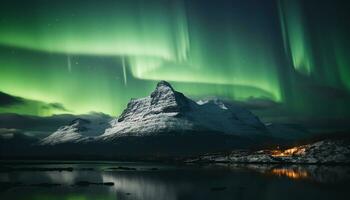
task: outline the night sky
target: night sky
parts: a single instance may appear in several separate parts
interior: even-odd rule
[[[210,96],[214,96],[235,101],[253,109],[265,119],[280,118],[290,119],[313,118],[340,119],[350,117],[350,28],[350,7],[346,1],[323,0],[233,0],[219,1],[185,0],[102,0],[64,0],[58,1],[36,0],[6,0],[1,2],[0,13],[0,112],[42,116],[67,113],[72,114],[82,114],[92,112],[101,112],[111,115],[119,115],[130,99],[149,95],[158,80],[168,80],[177,90],[194,99]]]

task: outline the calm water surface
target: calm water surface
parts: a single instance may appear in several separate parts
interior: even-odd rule
[[[287,199],[319,199],[350,199],[350,168],[346,166],[300,166],[296,165],[288,166],[266,165],[207,165],[203,166],[193,165],[184,165],[180,166],[160,164],[115,162],[104,162],[100,163],[88,162],[82,162],[60,163],[51,163],[1,164],[0,179],[0,200],[104,200],[121,199],[146,200],[205,199],[247,199],[251,200],[260,199],[276,200]]]

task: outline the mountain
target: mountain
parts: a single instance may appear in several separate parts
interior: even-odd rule
[[[111,122],[111,127],[107,129],[100,139],[105,140],[111,140],[125,136],[145,136],[183,134],[196,132],[200,133],[209,132],[233,135],[242,136],[249,136],[265,134],[266,129],[263,123],[255,116],[247,110],[229,105],[224,104],[222,101],[218,100],[199,101],[198,103],[188,98],[180,92],[175,91],[171,85],[167,81],[162,81],[157,84],[156,89],[147,97],[139,99],[133,99],[128,103],[127,107],[119,117]]]
[[[61,127],[50,135],[40,140],[30,137],[16,129],[0,129],[1,136],[0,140],[1,146],[0,158],[13,158],[20,159],[25,158],[54,159],[146,159],[179,158],[193,156],[198,157],[193,162],[203,161],[216,162],[222,162],[297,163],[322,163],[343,162],[349,159],[349,147],[348,143],[322,141],[315,143],[284,150],[271,150],[251,151],[277,145],[282,146],[294,144],[300,144],[301,139],[305,139],[310,135],[306,129],[301,126],[293,124],[264,124],[250,111],[231,102],[215,98],[196,101],[192,100],[176,90],[166,81],[160,81],[150,96],[138,99],[131,99],[126,108],[117,119],[101,113],[93,113],[89,115],[80,115],[68,124]],[[225,152],[227,153],[211,154],[214,152]],[[197,156],[210,153],[199,157]]]
[[[89,120],[87,119],[77,118],[73,120],[70,124],[61,127],[56,131],[52,134],[45,138],[40,141],[40,145],[55,145],[65,143],[75,143],[87,141],[92,140],[96,137],[104,133],[104,131],[111,125],[109,124],[110,118],[102,115]]]
[[[279,124],[269,123],[265,125],[268,130],[271,137],[278,138],[285,140],[293,141],[297,141],[301,139],[305,139],[311,136],[311,134],[307,129],[302,126],[298,124]]]
[[[41,116],[23,115],[12,113],[0,113],[0,133],[2,129],[14,129],[19,130],[24,133],[29,134],[41,139],[48,136],[60,128],[69,124],[75,119],[79,118],[84,119],[91,121],[97,121],[95,120],[105,119],[107,122],[112,119],[111,116],[107,115],[103,113],[93,112],[78,115],[68,114],[61,114],[49,116]]]
[[[177,91],[167,81],[160,81],[150,96],[138,99],[131,99],[122,113],[118,118],[100,117],[87,119],[83,118],[74,119],[70,124],[61,127],[53,133],[40,141],[36,152],[44,152],[59,156],[72,156],[72,152],[77,156],[81,155],[101,158],[101,156],[112,157],[136,156],[140,157],[147,156],[164,156],[175,155],[187,156],[191,154],[197,155],[208,152],[223,151],[238,149],[256,148],[281,142],[280,138],[274,136],[283,131],[285,126],[267,126],[260,121],[258,117],[249,111],[233,103],[214,98],[205,100],[194,101]],[[299,132],[295,128],[291,127],[289,132]]]
[[[259,118],[249,111],[231,102],[221,100],[216,98],[194,101],[177,91],[167,81],[160,81],[153,92],[149,96],[138,99],[131,99],[126,108],[119,117],[113,119],[109,117],[97,115],[98,117],[88,119],[80,118],[73,120],[70,124],[60,127],[56,132],[41,140],[40,145],[53,145],[65,143],[98,142],[114,142],[122,138],[155,136],[196,136],[198,140],[205,135],[219,136],[235,136],[245,140],[270,139],[276,139],[281,140],[301,138],[307,136],[307,131],[296,125],[268,124],[267,126],[260,121]]]
[[[0,127],[0,159],[8,155],[10,155],[17,154],[17,155],[27,151],[31,148],[31,145],[36,143],[39,141],[36,137],[29,136],[22,132],[18,130],[14,129],[1,129]]]

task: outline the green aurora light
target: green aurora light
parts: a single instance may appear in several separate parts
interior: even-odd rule
[[[342,22],[346,9],[340,10],[340,14],[324,17],[326,11],[339,6],[337,1],[330,6],[313,7],[314,3],[304,3],[300,1],[270,0],[263,3],[230,1],[202,3],[194,0],[188,1],[141,0],[135,1],[68,1],[50,2],[42,0],[32,0],[24,6],[22,1],[7,1],[0,9],[0,91],[36,102],[64,104],[65,110],[43,108],[41,103],[22,105],[0,108],[0,112],[10,112],[43,116],[64,113],[80,114],[95,111],[115,115],[120,114],[130,99],[148,95],[153,89],[156,82],[160,80],[167,80],[173,83],[175,88],[192,97],[219,96],[241,101],[252,99],[267,99],[284,105],[298,112],[305,113],[315,109],[314,100],[319,98],[317,90],[306,90],[304,83],[318,88],[331,87],[349,94],[350,86],[350,69],[348,56],[349,44],[346,40],[348,31],[346,22]],[[344,100],[332,99],[340,113],[345,113]],[[307,12],[312,8],[315,12]]]

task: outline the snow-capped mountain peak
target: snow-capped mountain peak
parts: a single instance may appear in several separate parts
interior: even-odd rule
[[[165,81],[160,81],[157,85],[156,89],[152,92],[150,96],[144,98],[136,99],[131,99],[127,106],[127,107],[119,117],[117,121],[119,122],[128,121],[137,121],[141,119],[145,119],[149,115],[154,115],[163,113],[163,114],[167,113],[170,115],[175,115],[180,112],[190,110],[191,106],[196,105],[196,103],[191,100],[187,98],[181,93],[175,91],[169,83]]]
[[[139,99],[133,99],[128,103],[127,107],[118,119],[111,121],[111,128],[107,129],[101,137],[104,141],[124,136],[139,136],[162,135],[171,133],[202,132],[220,132],[224,134],[244,135],[261,134],[264,126],[253,114],[243,108],[239,109],[218,100],[212,101],[203,101],[198,103],[188,98],[183,94],[176,91],[167,81],[160,81],[157,85],[154,91],[147,97]]]
[[[41,141],[41,144],[57,144],[66,142],[97,141],[113,141],[118,138],[128,136],[143,136],[161,136],[195,134],[199,137],[203,134],[208,134],[213,135],[217,134],[238,136],[251,138],[255,136],[268,136],[270,131],[253,113],[231,102],[222,100],[216,98],[212,99],[202,100],[196,102],[177,91],[166,81],[160,81],[153,92],[147,97],[136,99],[131,99],[122,113],[118,118],[110,119],[103,118],[101,121],[94,119],[90,120],[80,119],[73,120],[69,125],[61,127],[55,132]]]
[[[151,106],[154,108],[159,107],[157,108],[162,108],[161,112],[178,112],[190,109],[190,104],[195,102],[191,102],[191,100],[185,97],[182,93],[175,91],[169,83],[165,81],[160,81],[157,85],[156,89],[152,92],[150,96],[151,98]]]

